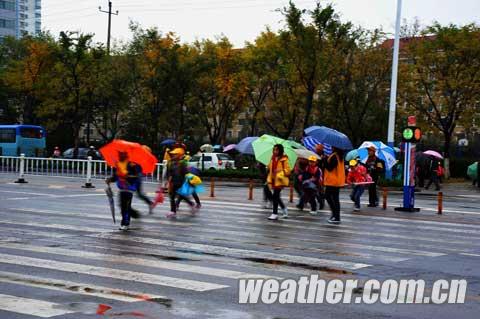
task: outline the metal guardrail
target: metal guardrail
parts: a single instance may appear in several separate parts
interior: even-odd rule
[[[51,158],[25,157],[23,153],[20,157],[8,156],[0,156],[0,173],[18,174],[19,179],[16,181],[20,183],[25,182],[25,175],[60,177],[69,177],[82,179],[86,179],[85,187],[91,187],[91,183],[92,179],[104,179],[112,174],[113,168],[108,166],[106,162],[102,160],[92,160],[89,156],[88,160],[73,159]],[[144,176],[144,181],[154,183],[163,182],[164,174],[164,163],[157,163],[155,171],[151,174]]]

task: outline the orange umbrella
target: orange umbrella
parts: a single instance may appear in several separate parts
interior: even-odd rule
[[[135,143],[122,140],[114,140],[106,145],[100,148],[100,152],[104,158],[108,165],[114,167],[118,161],[118,152],[126,152],[130,161],[140,165],[144,174],[150,174],[154,172],[156,165],[158,161],[156,157],[145,147],[138,143]]]

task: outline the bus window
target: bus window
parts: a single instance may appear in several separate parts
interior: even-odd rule
[[[38,128],[24,127],[20,127],[20,133],[21,137],[28,138],[34,138],[38,139],[43,138],[43,134],[42,130]]]
[[[0,128],[0,143],[16,143],[16,130],[12,128],[13,129],[7,128]]]

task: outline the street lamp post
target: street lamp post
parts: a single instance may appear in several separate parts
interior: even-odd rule
[[[394,145],[395,122],[396,108],[397,86],[398,68],[399,52],[400,32],[401,16],[402,0],[397,0],[397,10],[395,30],[394,49],[393,55],[392,70],[391,86],[390,97],[389,116],[388,127],[388,134],[387,141],[389,146],[393,147]]]

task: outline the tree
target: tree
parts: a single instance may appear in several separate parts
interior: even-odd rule
[[[479,111],[480,89],[480,28],[473,24],[460,27],[454,25],[442,26],[436,22],[435,24],[423,30],[418,36],[410,38],[406,52],[411,63],[402,65],[400,95],[411,111],[419,115],[419,119],[436,131],[440,132],[443,136],[446,175],[449,176],[449,169],[450,147],[454,131],[461,118],[469,116]]]
[[[54,130],[61,125],[66,125],[70,127],[72,131],[72,138],[76,152],[80,144],[80,130],[82,126],[86,121],[87,117],[91,116],[91,104],[90,93],[91,87],[95,85],[91,64],[96,63],[94,59],[99,58],[91,54],[92,45],[91,42],[92,35],[77,34],[70,32],[61,32],[57,47],[55,53],[55,63],[49,73],[48,89],[42,93],[43,100],[38,113],[43,119],[49,129]]]
[[[206,40],[196,43],[195,45],[199,53],[197,63],[202,66],[197,75],[195,89],[192,93],[192,96],[190,109],[195,111],[203,126],[212,144],[225,143],[227,134],[227,130],[231,127],[233,121],[244,108],[246,104],[248,88],[246,75],[242,70],[242,64],[241,55],[239,51],[233,49],[232,45],[227,38],[223,38],[216,42]]]
[[[287,23],[287,29],[280,32],[281,43],[286,53],[286,63],[290,64],[294,67],[297,78],[303,89],[300,94],[303,95],[303,129],[307,127],[312,121],[312,110],[314,102],[314,98],[320,88],[331,75],[332,67],[331,59],[336,50],[343,44],[342,40],[352,32],[352,23],[342,23],[331,5],[322,7],[318,1],[315,10],[308,12],[312,21],[308,23],[304,22],[303,17],[308,11],[298,9],[291,1],[289,6],[282,11]]]
[[[378,43],[383,38],[378,30],[370,33],[359,29],[352,37],[344,39],[342,50],[338,50],[332,58],[332,74],[319,98],[322,105],[326,106],[323,113],[325,122],[348,135],[355,146],[366,140],[378,140],[380,136],[386,136],[386,126],[378,123],[386,123],[387,115],[388,90],[387,89],[391,67],[388,57],[389,52]]]

